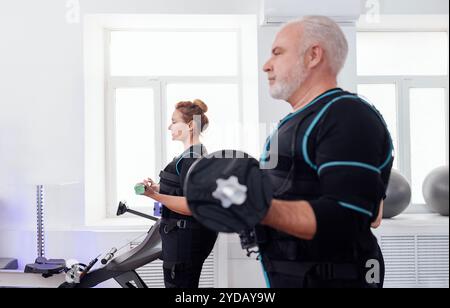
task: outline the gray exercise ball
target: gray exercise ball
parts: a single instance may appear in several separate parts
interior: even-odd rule
[[[449,167],[447,166],[445,167],[441,167],[434,170],[427,176],[423,184],[423,195],[427,205],[431,210],[444,216],[449,216]]]
[[[407,209],[410,204],[412,194],[410,185],[406,178],[397,171],[396,170],[392,170],[387,191],[386,195],[386,199],[384,201],[384,205],[383,218],[392,218],[400,214]]]

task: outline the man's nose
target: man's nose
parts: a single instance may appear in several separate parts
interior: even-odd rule
[[[263,67],[264,72],[266,72],[267,73],[272,71],[272,66],[270,62],[270,60],[266,62]]]

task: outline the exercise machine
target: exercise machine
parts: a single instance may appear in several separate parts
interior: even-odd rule
[[[127,213],[133,214],[156,222],[149,230],[145,239],[140,245],[129,251],[119,256],[115,257],[118,251],[116,248],[112,248],[100,262],[104,267],[90,271],[98,263],[99,257],[96,258],[87,265],[81,264],[75,264],[71,265],[66,274],[66,282],[60,285],[61,288],[91,288],[111,279],[114,279],[122,288],[147,288],[147,286],[141,277],[137,274],[136,270],[160,258],[162,253],[161,239],[159,233],[160,219],[128,208],[125,202],[120,202],[117,212],[117,217]]]
[[[143,279],[137,274],[136,270],[160,258],[162,254],[161,238],[159,233],[160,219],[128,208],[126,202],[120,202],[117,212],[118,216],[128,213],[140,216],[155,222],[155,223],[146,234],[146,236],[142,243],[133,249],[120,255],[116,255],[121,249],[112,248],[101,260],[101,267],[94,269],[98,262],[101,256],[96,257],[87,265],[79,263],[75,264],[66,264],[62,271],[52,272],[48,271],[43,273],[36,270],[34,273],[24,273],[9,271],[0,271],[0,287],[8,287],[47,288],[90,288],[95,287],[102,283],[114,279],[121,287],[128,288],[148,288]],[[39,260],[39,257],[34,268],[46,269],[47,267],[58,266],[51,260]],[[129,246],[129,243],[123,247]],[[37,264],[41,261],[44,263]]]
[[[37,218],[37,258],[33,264],[27,264],[25,268],[25,273],[34,274],[41,274],[45,277],[49,277],[63,272],[65,268],[65,260],[61,259],[52,259],[48,260],[45,256],[45,238],[44,215],[44,185],[39,185],[35,188],[37,188],[36,200]]]

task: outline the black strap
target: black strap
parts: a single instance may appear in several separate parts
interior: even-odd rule
[[[190,270],[190,269],[202,267],[202,263],[196,264],[198,263],[192,262],[179,262],[163,261],[163,268],[171,271],[171,275],[175,273],[177,271],[181,271]]]
[[[162,218],[162,219],[161,223],[165,225],[163,231],[167,234],[171,232],[176,229],[200,229],[201,225],[197,222],[192,220],[184,219],[183,219]]]
[[[323,263],[310,262],[288,261],[271,260],[268,258],[263,257],[263,261],[265,269],[268,273],[273,272],[298,277],[304,277],[314,274],[324,280],[357,280],[360,276],[358,266],[354,264],[345,264]]]
[[[290,261],[278,261],[270,260],[267,258],[263,257],[263,262],[265,271],[271,273],[277,273],[294,276],[299,277],[305,277],[312,269],[316,264],[314,263],[301,263]]]

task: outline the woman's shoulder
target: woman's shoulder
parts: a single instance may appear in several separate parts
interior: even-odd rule
[[[195,147],[191,147],[184,152],[179,156],[176,158],[175,163],[175,167],[176,173],[180,175],[182,170],[185,168],[189,168],[196,160],[202,157],[206,154],[202,148],[194,146]]]

